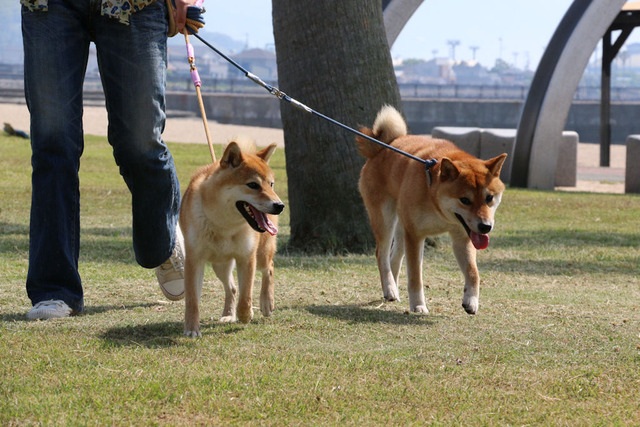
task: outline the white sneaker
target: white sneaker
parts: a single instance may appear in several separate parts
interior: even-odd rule
[[[34,305],[30,311],[27,314],[28,319],[33,320],[40,319],[44,320],[54,318],[68,317],[72,314],[72,310],[63,300],[49,300],[45,301],[42,301]]]
[[[185,287],[184,284],[184,239],[179,225],[176,226],[176,242],[173,253],[168,260],[155,269],[159,285],[165,297],[172,301],[176,301],[184,298]]]

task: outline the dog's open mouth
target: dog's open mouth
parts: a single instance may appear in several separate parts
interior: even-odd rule
[[[266,231],[272,235],[276,235],[278,233],[278,229],[270,220],[266,214],[260,211],[247,202],[241,201],[236,202],[236,207],[253,229],[261,233]]]
[[[475,248],[479,250],[486,249],[489,245],[489,241],[490,239],[488,234],[483,234],[477,233],[470,229],[464,220],[460,215],[456,213],[456,216],[465,229],[473,244]]]

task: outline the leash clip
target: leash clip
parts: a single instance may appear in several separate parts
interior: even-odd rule
[[[432,180],[431,167],[435,166],[438,162],[436,159],[429,159],[424,161],[426,172],[428,184],[430,187],[432,184]]]

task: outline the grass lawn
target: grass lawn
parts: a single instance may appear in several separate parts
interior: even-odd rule
[[[276,257],[276,312],[266,319],[258,311],[250,325],[217,323],[223,304],[223,288],[208,268],[202,302],[202,339],[189,339],[182,335],[184,302],[167,302],[159,291],[153,271],[136,266],[131,247],[130,198],[104,138],[88,137],[81,166],[82,222],[80,272],[84,282],[86,313],[73,318],[31,322],[24,316],[30,307],[24,285],[28,263],[28,231],[30,196],[30,149],[25,140],[0,136],[0,425],[307,425],[421,425],[430,423],[464,425],[612,425],[640,423],[640,196],[550,192],[508,189],[499,208],[490,247],[477,256],[482,280],[479,315],[469,317],[461,307],[463,281],[445,236],[437,247],[426,251],[424,263],[428,316],[409,314],[405,280],[401,280],[401,302],[384,303],[373,255],[304,256],[285,250],[290,226],[287,209],[281,219],[280,251]],[[193,170],[210,160],[206,145],[170,144],[184,189]],[[286,174],[282,149],[271,160],[276,173],[276,190],[287,204]]]

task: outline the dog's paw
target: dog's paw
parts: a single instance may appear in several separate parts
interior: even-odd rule
[[[187,330],[187,328],[185,328],[184,335],[190,338],[198,338],[202,336],[200,331],[199,328],[196,328],[191,330]]]
[[[253,308],[249,306],[248,310],[246,309],[240,309],[240,307],[237,311],[237,317],[241,322],[246,324],[248,323],[252,320],[253,316]]]
[[[467,313],[473,315],[477,313],[479,306],[479,301],[477,297],[471,297],[467,299],[463,299],[462,306]]]
[[[388,289],[383,292],[383,296],[385,300],[389,302],[400,301],[399,293],[397,289],[393,290],[394,289]]]
[[[418,305],[416,306],[411,308],[411,311],[415,313],[424,314],[429,314],[429,311],[426,305]]]
[[[264,317],[270,317],[274,309],[274,305],[272,301],[268,301],[264,302],[261,301],[261,312]]]
[[[235,315],[230,315],[228,316],[223,316],[218,320],[222,323],[235,323],[237,320]]]

